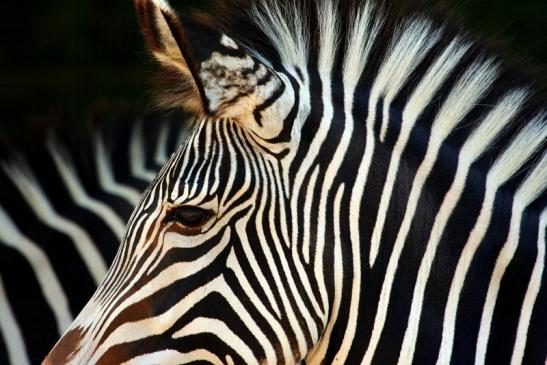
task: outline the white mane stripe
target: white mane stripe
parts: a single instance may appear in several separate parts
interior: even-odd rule
[[[533,310],[542,285],[542,278],[545,267],[546,230],[547,226],[547,209],[544,209],[540,217],[538,232],[537,254],[536,259],[526,293],[522,305],[516,334],[515,343],[511,359],[511,365],[516,365],[521,364],[524,356],[528,332]]]
[[[285,65],[290,65],[299,67],[303,69],[307,66],[308,58],[309,38],[308,40],[309,31],[306,23],[307,15],[302,13],[303,9],[298,9],[296,2],[285,8],[281,7],[278,3],[274,1],[259,0],[251,11],[250,17],[254,18],[256,23],[272,41],[272,42],[277,49]]]
[[[418,273],[414,289],[410,313],[399,357],[399,364],[412,363],[415,347],[418,335],[419,325],[426,286],[429,281],[431,269],[436,256],[438,247],[447,224],[461,198],[469,172],[472,163],[487,150],[506,124],[517,114],[526,94],[522,91],[518,90],[509,94],[483,119],[478,127],[467,140],[461,150],[457,169],[451,185],[442,202],[434,221]]]
[[[502,279],[516,252],[522,227],[522,222],[524,209],[545,189],[545,183],[547,180],[547,154],[545,154],[542,159],[521,185],[515,195],[512,210],[509,234],[498,256],[488,289],[482,313],[478,337],[477,348],[475,360],[476,365],[484,364],[486,356],[486,354],[494,310]],[[538,241],[544,240],[546,236],[539,231]]]
[[[458,310],[460,295],[471,263],[488,229],[493,211],[495,195],[500,186],[513,176],[536,151],[539,146],[543,143],[547,134],[547,129],[540,128],[544,122],[544,115],[539,115],[516,136],[510,145],[496,161],[488,173],[486,180],[486,189],[481,210],[458,261],[451,284],[445,310],[441,343],[437,361],[437,365],[448,363],[452,355],[453,340],[455,336],[456,316]]]

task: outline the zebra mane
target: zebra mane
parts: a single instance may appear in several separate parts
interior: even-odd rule
[[[329,56],[333,65],[340,66],[351,61],[366,67],[366,74],[374,74],[378,65],[386,55],[386,49],[402,36],[421,36],[434,38],[440,46],[448,44],[455,36],[466,40],[473,45],[470,57],[496,55],[496,41],[485,42],[474,34],[470,36],[467,30],[462,30],[456,14],[450,14],[450,19],[446,19],[447,10],[439,6],[427,8],[417,0],[404,2],[389,0],[343,0],[337,1],[311,0],[280,0],[273,2],[265,0],[215,0],[208,11],[193,12],[192,18],[214,29],[221,30],[239,43],[246,46],[249,51],[259,56],[261,60],[273,65],[282,64],[303,68]],[[519,74],[517,84],[532,84],[535,76],[524,60],[506,57],[497,61],[504,64],[504,71]],[[352,57],[362,51],[365,44],[371,47],[367,58]],[[422,24],[421,33],[403,32],[415,24]]]
[[[405,89],[413,90],[421,77],[412,77],[428,72],[429,85],[424,85],[422,94],[412,96],[419,102],[445,101],[441,113],[451,114],[454,109],[461,114],[435,119],[425,118],[443,138],[462,129],[462,137],[471,133],[488,135],[500,131],[492,149],[500,148],[489,159],[494,158],[501,150],[508,148],[517,153],[527,145],[534,146],[536,152],[545,155],[544,150],[547,126],[545,101],[539,99],[531,92],[533,83],[525,72],[510,60],[506,61],[492,54],[487,46],[443,20],[439,21],[431,12],[425,15],[388,0],[378,1],[343,0],[338,2],[314,0],[283,0],[274,2],[263,0],[244,1],[240,0],[230,1],[217,0],[209,13],[195,13],[192,18],[203,24],[226,33],[262,62],[274,69],[292,69],[297,73],[311,65],[316,67],[319,73],[354,89],[358,83],[370,84],[372,97],[384,98],[384,105],[395,102]],[[517,112],[499,121],[503,126],[478,129],[477,122],[498,111],[491,108],[500,101],[508,107],[514,107]],[[537,167],[536,163],[526,160],[513,161],[515,169]],[[416,120],[425,112],[425,108],[419,111],[408,110]],[[386,125],[381,125],[380,140],[387,138]],[[510,143],[515,139],[521,143]]]
[[[461,50],[465,53],[456,66],[456,71],[463,72],[475,62],[490,63],[488,69],[496,72],[496,90],[533,87],[538,78],[524,60],[509,57],[499,58],[488,43],[454,25],[459,19],[446,19],[446,9],[435,8],[424,10],[418,1],[400,2],[389,0],[341,0],[336,2],[320,0],[281,0],[273,2],[264,0],[214,0],[208,11],[194,11],[191,15],[192,20],[228,35],[255,57],[272,69],[295,68],[297,73],[309,65],[316,66],[320,73],[333,73],[335,79],[353,83],[370,83],[377,78],[380,66],[389,60],[391,68],[384,72],[393,74],[388,82],[399,90],[412,81],[412,73],[418,71],[424,60],[437,57],[445,48],[454,43],[453,54]],[[190,92],[187,83],[182,83],[177,71],[166,67],[154,77],[156,103],[163,107],[179,107],[182,99],[187,99]],[[530,94],[526,105],[528,110],[536,112],[546,109],[544,101]]]

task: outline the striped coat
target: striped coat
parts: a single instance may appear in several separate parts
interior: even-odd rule
[[[547,157],[545,150],[547,123],[544,105],[531,102],[531,90],[500,61],[489,55],[470,40],[423,16],[399,17],[395,10],[368,2],[292,1],[270,2],[258,1],[232,9],[220,8],[220,16],[177,17],[164,0],[136,0],[137,13],[151,53],[165,69],[160,102],[183,107],[197,116],[188,140],[165,165],[143,195],[129,221],[124,239],[107,277],[59,343],[52,349],[44,364],[228,363],[359,363],[388,364],[545,363],[545,258]]]

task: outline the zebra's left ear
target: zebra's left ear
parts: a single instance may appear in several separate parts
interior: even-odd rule
[[[261,122],[253,111],[271,106],[268,101],[281,94],[285,88],[285,84],[277,74],[255,58],[251,56],[236,42],[227,35],[219,32],[211,27],[184,17],[182,22],[164,0],[135,0],[141,26],[151,52],[164,67],[164,74],[160,102],[167,106],[181,106],[192,111],[202,112],[211,116],[236,118],[247,121],[251,118],[260,126]]]

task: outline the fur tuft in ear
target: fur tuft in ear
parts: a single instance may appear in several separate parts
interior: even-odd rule
[[[153,56],[161,63],[163,71],[154,82],[159,91],[155,95],[155,99],[161,107],[181,107],[191,112],[204,113],[203,93],[196,81],[198,67],[194,62],[191,49],[187,42],[181,22],[174,12],[164,0],[136,0],[135,3],[140,25],[148,47]]]
[[[164,1],[154,0],[135,0],[141,26],[151,53],[163,65],[163,72],[156,79],[157,92],[156,97],[160,106],[171,107],[182,107],[191,112],[211,116],[235,119],[261,130],[260,135],[275,136],[279,131],[282,125],[272,124],[263,127],[262,119],[274,115],[282,117],[288,114],[294,103],[294,93],[284,92],[287,88],[281,76],[251,55],[235,40],[204,23],[191,19],[180,20]]]

